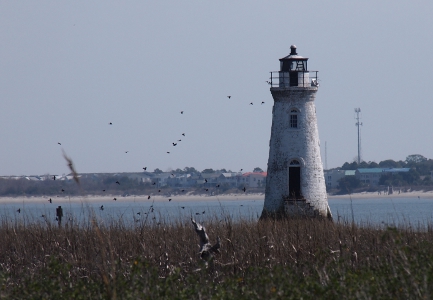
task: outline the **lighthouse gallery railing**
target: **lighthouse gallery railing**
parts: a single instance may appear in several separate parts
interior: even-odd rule
[[[318,71],[301,71],[291,72],[275,71],[271,71],[270,81],[267,82],[273,87],[281,87],[285,88],[292,87],[315,87],[319,86],[318,77]]]

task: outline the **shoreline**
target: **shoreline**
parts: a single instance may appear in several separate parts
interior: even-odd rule
[[[171,198],[174,201],[202,201],[215,200],[224,202],[225,201],[235,201],[264,200],[264,196],[263,192],[258,194],[226,194],[209,196],[211,195],[180,195],[164,196],[160,195],[152,196],[149,200],[147,195],[133,196],[107,195],[103,196],[97,195],[73,196],[65,196],[61,197],[55,196],[8,197],[0,197],[0,203],[4,204],[9,203],[20,203],[24,202],[41,203],[47,203],[51,197],[53,203],[67,203],[71,202],[75,203],[86,202],[111,202],[115,197],[117,202],[129,202],[133,201],[152,202],[164,202]],[[391,195],[379,194],[376,192],[366,192],[342,195],[328,195],[328,199],[345,199],[350,198],[359,200],[363,199],[382,198],[386,199],[393,198],[414,198],[433,199],[433,191],[412,191],[414,192],[399,193],[401,194],[395,193]]]

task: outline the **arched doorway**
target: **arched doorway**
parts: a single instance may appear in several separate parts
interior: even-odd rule
[[[301,166],[298,160],[293,160],[290,162],[289,169],[289,199],[298,199],[302,198],[301,191],[301,179],[300,172]]]

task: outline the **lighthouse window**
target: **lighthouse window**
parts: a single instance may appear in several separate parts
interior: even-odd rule
[[[290,128],[298,128],[298,111],[294,109],[292,111],[291,109],[290,118]]]

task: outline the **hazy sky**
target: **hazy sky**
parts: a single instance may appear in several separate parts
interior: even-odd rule
[[[433,159],[432,77],[433,69],[433,1],[195,1],[6,1],[0,0],[0,175],[60,174],[69,172],[62,156],[62,147],[73,160],[78,172],[125,172],[159,169],[194,167],[200,170],[207,168],[219,168],[252,170],[256,166],[266,169],[268,159],[273,100],[266,82],[270,72],[279,70],[279,58],[289,55],[291,43],[297,45],[299,54],[309,58],[309,70],[319,70],[320,85],[316,102],[322,157],[325,162],[325,140],[327,144],[327,162],[329,168],[339,166],[357,156],[357,134],[353,109],[360,106],[362,113],[362,154],[364,160],[378,162],[385,159],[404,160],[407,155],[417,153]],[[177,147],[171,145],[179,139]]]

